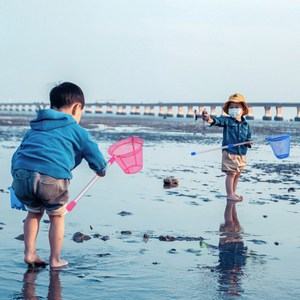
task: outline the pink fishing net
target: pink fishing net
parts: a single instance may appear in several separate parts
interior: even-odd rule
[[[133,136],[122,140],[114,144],[108,149],[108,153],[114,158],[117,163],[126,174],[133,174],[141,170],[143,165],[143,141],[141,138]]]

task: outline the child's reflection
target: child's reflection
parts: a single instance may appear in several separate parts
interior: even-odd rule
[[[32,300],[36,299],[40,299],[41,297],[36,295],[36,280],[39,273],[46,269],[36,268],[28,268],[26,272],[24,274],[23,280],[22,299],[28,299]],[[60,270],[58,270],[50,269],[49,273],[50,281],[49,279],[48,295],[47,299],[50,300],[62,300],[62,294],[61,296],[62,291],[61,284],[59,276],[60,274]]]
[[[246,255],[247,249],[244,245],[244,243],[241,235],[243,230],[240,224],[237,216],[236,205],[236,201],[227,200],[227,204],[224,212],[225,223],[220,225],[219,255],[219,263],[218,267],[219,273],[219,277],[220,291],[223,291],[230,295],[240,295],[241,292],[243,292],[241,285],[241,279],[243,275],[243,269],[246,263]]]

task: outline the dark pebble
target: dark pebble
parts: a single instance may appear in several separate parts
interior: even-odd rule
[[[152,262],[153,265],[157,265],[161,263],[158,262]]]
[[[168,252],[172,254],[178,253],[177,252],[175,248],[173,248],[168,251]]]
[[[101,240],[106,241],[110,239],[109,236],[105,236],[101,237]]]
[[[159,236],[159,240],[161,241],[165,241],[170,242],[171,241],[175,241],[175,237],[167,235],[165,236],[160,235],[162,236]]]
[[[88,235],[84,235],[84,237],[83,237],[85,241],[90,240],[92,238]]]
[[[44,219],[43,222],[43,223],[50,224],[50,220],[48,220]]]
[[[105,253],[101,254],[97,254],[98,257],[106,257],[112,255],[109,253]]]
[[[117,213],[121,216],[125,216],[132,215],[132,213],[130,212],[122,211],[119,213]]]
[[[267,215],[263,215],[263,218],[267,218],[268,216]]]
[[[18,236],[14,238],[21,241],[24,241],[24,234],[21,234]]]
[[[80,232],[75,232],[72,238],[72,239],[74,242],[81,243],[84,241],[90,240],[91,238],[91,237]]]
[[[93,228],[90,224],[90,229],[93,230]]]
[[[288,189],[288,192],[295,192],[295,188],[292,187]]]
[[[274,242],[274,243],[277,247],[279,244],[278,242]]]
[[[252,239],[253,240],[247,240],[250,242],[254,242],[252,243],[259,245],[266,244],[268,243],[262,240]]]
[[[120,232],[122,233],[120,234],[126,235],[130,235],[133,233],[129,230],[125,230]]]
[[[150,236],[149,235],[145,233],[143,236],[143,240],[146,242],[149,240]]]

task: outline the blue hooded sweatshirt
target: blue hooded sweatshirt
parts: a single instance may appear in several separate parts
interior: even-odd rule
[[[76,122],[72,115],[51,109],[39,110],[36,118],[30,122],[31,129],[27,132],[18,148],[12,158],[12,163],[11,167],[12,171],[18,169],[23,169],[35,171],[59,179],[72,179],[71,171],[80,164],[83,158],[88,162],[90,168],[99,174],[104,172],[107,163],[97,144],[92,140],[90,134]]]

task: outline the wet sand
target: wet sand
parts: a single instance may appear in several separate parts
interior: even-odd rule
[[[191,119],[184,120],[143,117],[103,117],[85,116],[83,125],[89,129],[105,154],[112,143],[124,137],[137,135],[145,139],[144,154],[144,165],[142,171],[134,175],[125,175],[116,164],[112,165],[106,177],[99,180],[66,218],[66,231],[62,256],[70,262],[70,266],[58,272],[52,272],[47,268],[28,272],[23,261],[23,241],[15,238],[22,234],[22,222],[27,213],[11,209],[6,188],[10,185],[9,165],[11,156],[27,128],[27,123],[22,128],[18,114],[17,118],[1,118],[0,163],[2,167],[0,174],[0,232],[3,242],[0,251],[0,262],[2,266],[0,273],[0,291],[4,298],[26,299],[26,295],[67,299],[196,299],[227,299],[233,296],[244,299],[297,299],[300,292],[298,280],[300,276],[298,257],[300,253],[299,217],[300,145],[298,138],[298,124],[293,122],[252,122],[253,138],[260,140],[270,135],[287,133],[291,134],[291,153],[289,158],[279,161],[265,142],[257,142],[248,153],[248,164],[241,178],[238,189],[246,200],[236,205],[239,226],[229,228],[223,227],[226,202],[224,188],[224,176],[220,170],[221,152],[217,151],[191,157],[190,152],[210,149],[220,146],[221,130],[212,127],[204,129]],[[93,176],[85,163],[75,170],[70,191],[73,199]],[[39,255],[48,259],[49,253],[47,234],[49,225],[45,216],[42,223],[38,243]],[[171,175],[178,179],[178,187],[165,189],[163,179]],[[74,235],[77,231],[86,237],[80,242],[74,240]],[[6,126],[3,120],[12,122]]]

